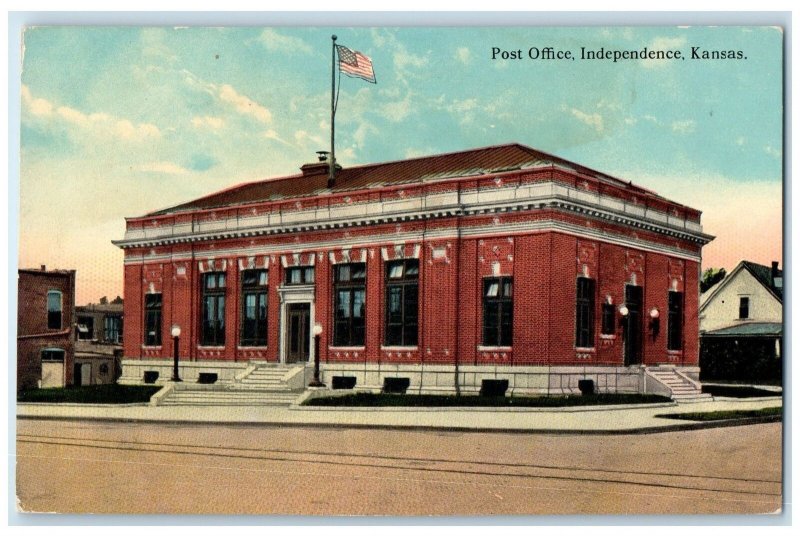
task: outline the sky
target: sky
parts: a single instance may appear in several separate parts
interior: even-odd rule
[[[329,149],[332,32],[340,43],[371,57],[378,84],[342,77],[336,119],[337,161],[344,166],[400,159],[511,142],[522,143],[655,190],[659,194],[703,211],[704,231],[717,237],[703,249],[703,267],[733,268],[741,258],[765,264],[782,258],[783,33],[774,27],[713,27],[326,28],[314,27],[239,28],[33,27],[22,35],[19,267],[77,268],[77,305],[122,295],[123,253],[110,242],[124,236],[125,220],[243,182],[296,173],[301,165],[315,160],[315,151]],[[686,60],[580,60],[581,46],[589,50],[681,50]],[[689,58],[693,46],[703,50],[742,51],[743,59],[696,60]],[[529,48],[571,51],[576,60],[534,60],[527,57]],[[492,59],[492,48],[522,52],[522,59]]]

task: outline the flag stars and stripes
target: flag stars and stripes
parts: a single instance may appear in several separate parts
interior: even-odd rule
[[[371,59],[360,52],[352,50],[340,45],[336,46],[339,58],[340,71],[351,77],[360,78],[371,83],[376,83],[374,72]]]

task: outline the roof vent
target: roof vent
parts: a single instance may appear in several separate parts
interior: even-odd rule
[[[782,288],[782,276],[779,272],[779,267],[778,269],[779,261],[772,261],[772,267],[771,274],[772,276],[773,286],[777,288]]]
[[[318,151],[316,152],[318,159],[319,162],[326,162],[328,161],[328,157],[331,153],[328,151]]]

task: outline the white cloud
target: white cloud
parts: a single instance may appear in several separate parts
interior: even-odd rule
[[[325,147],[325,143],[323,139],[319,136],[310,134],[304,130],[299,130],[294,133],[294,137],[297,143],[307,147],[312,143],[319,148]]]
[[[671,125],[672,131],[675,132],[687,134],[695,131],[696,123],[694,120],[679,120],[677,121],[673,121]]]
[[[159,173],[173,175],[182,175],[190,172],[188,170],[174,163],[166,161],[159,162],[154,162],[143,164],[137,167],[136,170],[140,172],[151,173]]]
[[[307,54],[311,54],[312,48],[306,42],[299,38],[291,36],[281,35],[273,29],[268,28],[261,33],[259,40],[266,49],[273,52],[279,52],[290,53],[299,52]]]
[[[778,158],[782,158],[782,153],[781,149],[777,149],[771,146],[772,145],[768,145],[764,147],[764,151],[770,156]]]
[[[582,122],[594,128],[598,132],[603,132],[604,128],[603,117],[598,113],[589,114],[573,107],[570,111],[573,116]]]
[[[141,123],[135,124],[127,119],[114,117],[103,112],[88,113],[66,106],[58,106],[42,98],[35,98],[31,93],[28,87],[23,85],[21,92],[23,103],[28,110],[35,116],[62,122],[73,127],[80,129],[82,138],[89,136],[105,138],[111,137],[124,140],[139,141],[160,137],[161,133],[158,127],[149,123]]]
[[[192,124],[195,128],[202,129],[220,130],[225,124],[225,120],[219,117],[207,116],[195,116],[191,121]]]
[[[233,105],[238,112],[243,115],[248,115],[253,117],[263,123],[270,123],[272,120],[272,114],[268,109],[244,95],[240,94],[229,84],[223,84],[219,90],[218,96],[222,101]]]
[[[466,47],[459,47],[456,51],[455,56],[456,60],[466,65],[471,62],[471,51]]]
[[[262,133],[263,137],[274,140],[287,145],[291,146],[291,143],[281,138],[278,134],[274,129],[269,129]]]

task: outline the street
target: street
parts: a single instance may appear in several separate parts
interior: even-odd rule
[[[344,515],[401,515],[773,513],[781,508],[781,423],[639,435],[561,435],[295,427],[276,427],[79,422],[21,419],[17,421],[17,493],[22,512],[97,513]]]

